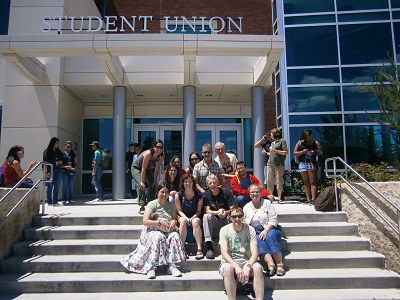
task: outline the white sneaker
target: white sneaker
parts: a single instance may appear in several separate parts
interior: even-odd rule
[[[176,266],[177,265],[172,265],[168,267],[167,272],[169,274],[175,277],[181,277],[182,275],[182,274],[178,269]]]
[[[155,279],[156,278],[155,271],[156,270],[151,270],[147,272],[147,278],[150,279]]]

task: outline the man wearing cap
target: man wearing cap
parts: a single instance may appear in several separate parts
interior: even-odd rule
[[[100,150],[99,143],[98,141],[93,141],[90,145],[94,154],[92,162],[92,180],[91,182],[96,192],[96,196],[98,201],[103,201],[104,199],[104,195],[103,190],[101,184],[101,178],[103,173],[102,166],[102,154]]]

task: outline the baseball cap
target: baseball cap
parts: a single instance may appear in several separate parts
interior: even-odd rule
[[[97,146],[98,147],[99,146],[99,142],[98,141],[94,141],[90,144],[88,145],[93,146]]]
[[[131,142],[130,142],[128,146],[130,147],[131,146],[137,147],[139,145],[137,143]]]

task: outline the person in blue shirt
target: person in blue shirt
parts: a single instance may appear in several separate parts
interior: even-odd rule
[[[94,154],[92,162],[92,180],[91,182],[96,192],[96,196],[98,201],[103,201],[104,199],[104,195],[101,183],[101,178],[103,173],[102,164],[102,154],[100,150],[99,143],[98,141],[93,141],[90,145],[91,147],[94,152]]]

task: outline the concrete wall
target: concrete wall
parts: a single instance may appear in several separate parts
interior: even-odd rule
[[[400,243],[398,235],[357,195],[346,185],[342,183],[341,190],[341,199],[343,210],[348,213],[349,221],[359,224],[359,232],[361,236],[371,239],[372,250],[373,250],[386,256],[386,267],[400,274]],[[396,211],[383,200],[364,183],[355,184],[360,192],[368,198],[391,223],[397,228],[398,218]],[[400,207],[400,182],[380,182],[371,184],[398,206]]]
[[[33,217],[38,214],[40,203],[39,190],[34,190],[25,200],[13,213],[7,220],[1,228],[0,226],[0,261],[11,254],[11,248],[13,244],[21,240],[23,236],[23,229],[31,226]],[[10,196],[0,203],[0,223],[2,223],[6,215],[18,202],[29,189],[18,189]],[[4,188],[0,188],[0,198],[4,196],[9,189]]]

